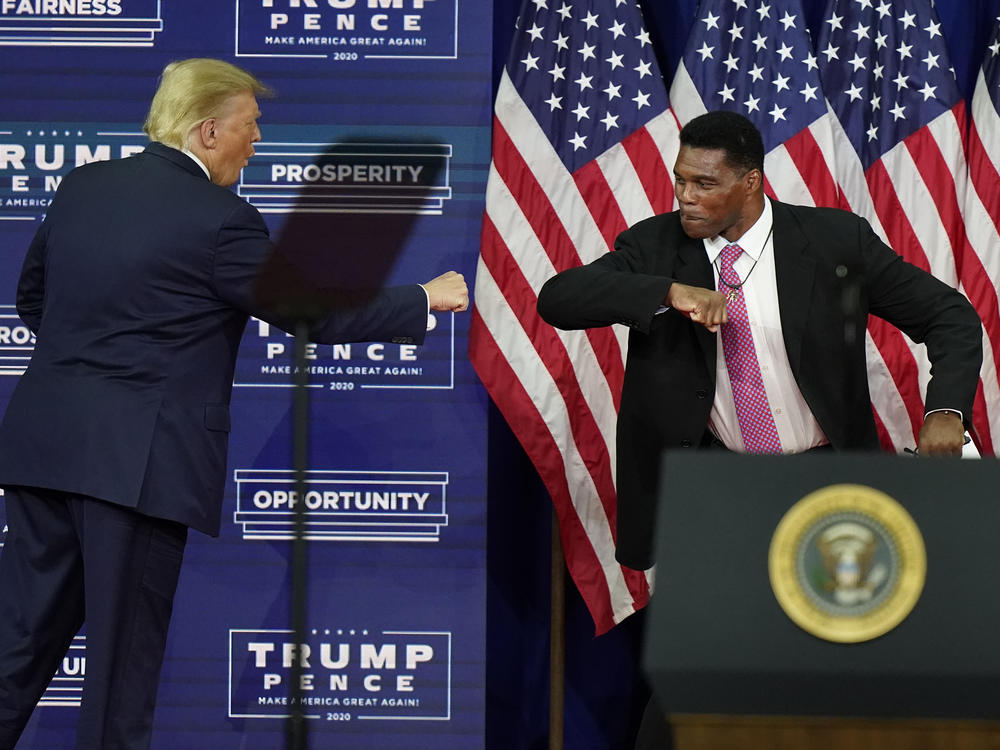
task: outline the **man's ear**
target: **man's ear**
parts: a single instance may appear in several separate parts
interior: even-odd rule
[[[201,123],[198,127],[198,132],[202,144],[206,149],[211,149],[215,148],[216,142],[216,118],[209,118]]]
[[[750,169],[745,176],[746,184],[749,192],[755,192],[762,186],[762,175],[759,169]]]

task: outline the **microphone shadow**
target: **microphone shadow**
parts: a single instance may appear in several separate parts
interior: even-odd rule
[[[445,163],[438,144],[414,140],[406,142],[357,137],[329,144],[307,164],[271,164],[272,180],[283,177],[291,188],[299,181],[293,205],[268,206],[267,201],[254,202],[263,213],[288,211],[287,219],[273,238],[274,250],[261,269],[256,286],[256,298],[264,309],[285,320],[310,320],[365,304],[386,286],[420,215],[439,212],[440,197],[447,188],[441,185]]]

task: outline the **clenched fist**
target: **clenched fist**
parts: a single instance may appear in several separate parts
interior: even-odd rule
[[[453,271],[449,271],[422,285],[428,294],[431,310],[436,311],[462,312],[468,308],[469,300],[468,288],[463,275]]]

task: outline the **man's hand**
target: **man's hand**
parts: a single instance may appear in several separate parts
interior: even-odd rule
[[[693,321],[706,327],[709,331],[716,332],[720,324],[725,323],[727,319],[726,306],[726,295],[720,292],[700,287],[691,286],[674,282],[670,287],[666,297],[665,304],[687,316]]]
[[[964,440],[964,426],[957,413],[950,411],[938,411],[928,414],[919,433],[918,446],[918,453],[927,456],[939,456],[944,455],[961,456]]]
[[[431,310],[436,311],[462,312],[468,308],[469,300],[469,292],[463,275],[453,271],[449,271],[422,285],[428,295]]]

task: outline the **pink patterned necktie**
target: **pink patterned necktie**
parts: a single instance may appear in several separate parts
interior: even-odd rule
[[[729,244],[721,251],[719,273],[721,278],[732,289],[727,306],[727,322],[721,326],[721,336],[725,359],[734,397],[737,416],[745,448],[748,453],[781,453],[782,449],[763,383],[740,283],[741,279],[732,266],[743,251],[739,245]]]

